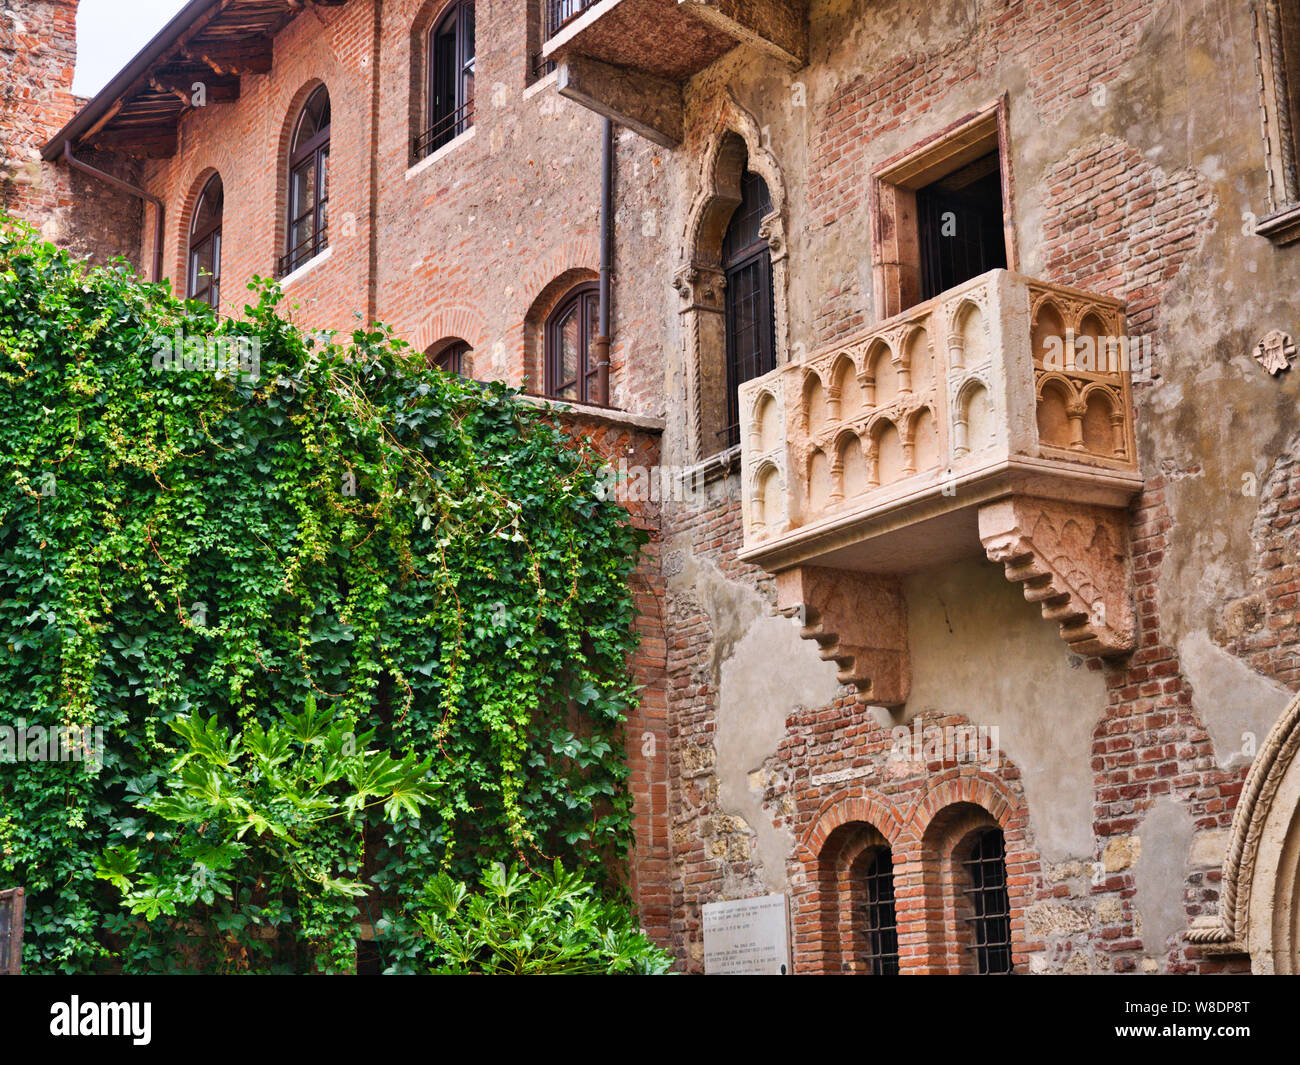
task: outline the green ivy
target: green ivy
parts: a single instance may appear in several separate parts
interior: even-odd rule
[[[255,280],[243,318],[230,321],[141,280],[124,264],[90,270],[16,225],[0,230],[0,727],[103,729],[101,759],[0,762],[0,878],[28,888],[25,964],[33,971],[346,970],[360,918],[376,925],[389,972],[424,970],[437,964],[412,915],[423,886],[440,873],[471,881],[492,863],[578,862],[599,877],[618,867],[631,837],[621,725],[635,697],[626,662],[635,642],[629,579],[644,538],[604,491],[603,463],[515,393],[435,371],[385,327],[356,330],[346,345],[288,322],[277,287]],[[260,743],[257,770],[233,760],[225,768],[255,792],[268,765],[268,737],[287,727],[293,765],[319,758],[325,730],[351,735],[422,778],[419,802],[369,803],[313,826],[312,845],[334,881],[365,884],[364,898],[346,890],[304,891],[301,870],[266,846],[243,849],[215,871],[196,857],[221,831],[203,818],[175,816],[195,743]],[[169,369],[157,353],[179,335],[258,354],[258,373]],[[127,873],[169,896],[176,914],[124,907],[120,888]],[[304,741],[300,713],[330,721]],[[258,822],[238,838],[264,839],[271,828]]]

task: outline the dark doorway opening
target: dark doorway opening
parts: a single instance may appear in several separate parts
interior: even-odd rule
[[[1007,268],[1002,187],[998,152],[994,151],[918,190],[916,196],[921,265],[921,299],[926,300],[990,270]]]

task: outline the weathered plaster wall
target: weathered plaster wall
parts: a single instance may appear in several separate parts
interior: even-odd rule
[[[1267,209],[1250,7],[1227,0],[1124,0],[1066,5],[1015,0],[816,0],[811,6],[811,64],[796,72],[742,48],[718,61],[689,84],[685,145],[666,160],[661,180],[677,262],[688,258],[687,215],[709,149],[730,109],[745,113],[779,167],[787,206],[789,347],[786,359],[874,321],[868,176],[872,168],[1001,96],[1007,101],[1017,259],[1021,272],[1125,299],[1130,333],[1150,339],[1154,379],[1137,390],[1140,463],[1149,487],[1131,512],[1140,650],[1118,662],[1071,661],[1050,623],[982,563],[907,578],[914,692],[902,716],[999,725],[1006,777],[1026,796],[1031,838],[1046,863],[1033,889],[1040,901],[1027,930],[1035,971],[1213,968],[1175,934],[1215,899],[1216,860],[1247,762],[1241,733],[1263,735],[1300,679],[1295,652],[1297,553],[1293,543],[1295,372],[1271,379],[1250,356],[1256,341],[1273,327],[1299,335],[1300,254],[1254,235],[1249,218]],[[786,687],[772,693],[768,709],[750,708],[758,733],[724,765],[729,671],[715,677],[707,667],[719,655],[694,643],[719,639],[693,578],[669,584],[669,610],[689,642],[670,657],[677,764],[676,930],[682,954],[699,959],[698,903],[775,887],[771,856],[810,822],[834,785],[852,794],[915,784],[890,767],[879,729],[895,722],[840,699],[792,711]],[[691,544],[683,573],[717,572],[766,596],[761,578],[735,562],[735,477],[704,505],[667,508],[666,537]],[[686,455],[685,339],[676,305],[664,306],[666,454]],[[771,825],[756,826],[734,783],[770,745],[783,714],[786,734],[759,772]],[[668,279],[644,273],[626,280],[650,308]],[[765,685],[757,679],[741,689],[753,700]],[[728,584],[729,600],[754,603]]]

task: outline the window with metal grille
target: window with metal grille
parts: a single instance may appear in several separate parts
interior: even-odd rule
[[[429,76],[427,89],[428,126],[415,140],[412,153],[414,162],[423,159],[473,126],[475,93],[475,9],[472,0],[459,0],[450,6],[430,32],[427,48]]]
[[[299,115],[291,142],[289,168],[288,216],[286,250],[277,263],[277,276],[285,276],[325,250],[327,243],[327,213],[329,194],[329,166],[331,109],[329,94],[323,85],[311,94]]]
[[[872,975],[899,975],[899,958],[894,888],[892,851],[887,847],[878,847],[871,853],[863,880],[863,885],[866,901],[862,912],[864,937],[866,952],[862,959],[865,970]]]
[[[457,341],[447,346],[432,358],[432,365],[437,369],[460,376],[465,376],[466,357],[471,353],[471,347],[467,342]]]
[[[187,298],[202,301],[215,309],[219,304],[220,274],[223,210],[223,185],[219,175],[213,175],[204,186],[195,209],[190,230],[187,275]]]
[[[547,319],[545,330],[545,395],[555,398],[583,403],[594,402],[598,396],[596,367],[592,355],[592,346],[599,332],[599,287],[595,282],[581,286],[568,294]]]
[[[724,236],[722,254],[726,286],[727,422],[720,445],[728,448],[739,443],[738,387],[745,382],[775,368],[775,335],[773,293],[773,275],[770,248],[760,232],[762,220],[773,211],[767,183],[758,175],[746,170],[741,181],[741,202],[734,213]]]
[[[597,0],[545,0],[546,6],[546,35],[548,39],[556,34],[558,30],[576,18],[597,2]]]
[[[916,192],[918,228],[920,243],[922,300],[929,299],[989,270],[1003,268],[1007,265],[999,155],[993,152]]]
[[[970,906],[970,915],[966,917],[970,933],[966,949],[973,952],[976,972],[982,975],[1012,973],[1009,899],[1008,895],[1004,836],[1000,829],[987,829],[979,832],[973,839],[969,855],[961,862],[969,884],[964,891]]]

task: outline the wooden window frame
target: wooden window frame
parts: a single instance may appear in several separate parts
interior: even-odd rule
[[[186,290],[188,299],[198,300],[215,309],[219,306],[220,292],[222,237],[224,214],[224,184],[219,174],[214,173],[205,182],[197,199],[191,219],[188,241],[186,266],[187,280]],[[215,183],[222,187],[222,209],[214,223],[210,223],[201,229],[196,228],[199,213]],[[196,256],[208,242],[213,246],[213,271],[210,275],[200,276],[196,268]]]
[[[549,398],[595,406],[590,390],[595,388],[596,369],[592,357],[596,333],[591,331],[591,314],[587,304],[590,300],[599,301],[599,282],[584,282],[569,290],[546,318],[544,329],[544,395]],[[563,322],[574,305],[578,303],[579,340],[578,397],[559,397],[559,390],[574,382],[559,381],[561,356],[559,334]]]
[[[776,367],[776,333],[773,264],[769,241],[759,233],[749,244],[726,255],[727,238],[744,205],[743,194],[742,201],[734,210],[723,235],[724,256],[721,263],[721,270],[725,281],[724,300],[724,324],[727,389],[727,425],[723,428],[724,448],[740,444],[739,405],[738,388],[744,382],[741,378],[742,362],[746,354],[738,349],[739,278],[757,267],[757,288],[759,305],[766,313],[758,328],[759,350],[756,357],[760,365],[759,373],[743,380],[769,372]],[[741,173],[741,186],[743,190],[746,177],[752,175],[762,183],[767,196],[767,207],[762,216],[772,213],[771,194],[762,176],[748,169]]]
[[[872,172],[870,184],[870,209],[873,222],[872,253],[874,294],[877,319],[888,319],[921,303],[921,257],[916,192],[995,150],[999,158],[1007,270],[1016,271],[1019,265],[1014,217],[1014,198],[1006,100],[1005,96],[964,117],[938,133],[879,165]]]
[[[461,340],[455,340],[445,345],[429,356],[430,365],[434,368],[463,377],[465,376],[465,356],[472,354],[472,347],[468,342]]]
[[[424,131],[415,139],[412,149],[412,163],[422,160],[469,130],[474,125],[475,97],[473,86],[476,62],[476,23],[475,0],[454,0],[432,25],[425,37],[426,75],[424,88],[426,125]],[[450,23],[455,36],[455,58],[453,63],[450,107],[440,106],[439,82],[448,73],[439,57],[437,43]]]
[[[325,86],[320,85],[310,93],[295,119],[288,168],[285,250],[279,264],[278,276],[285,276],[319,255],[328,247],[327,220],[330,175],[328,167],[332,118],[332,101]],[[331,120],[302,145],[293,147],[302,123],[311,105],[324,92]],[[311,208],[295,214],[294,193],[295,175],[313,166],[316,173],[316,194]],[[299,225],[311,219],[311,237],[294,245],[294,235]]]

